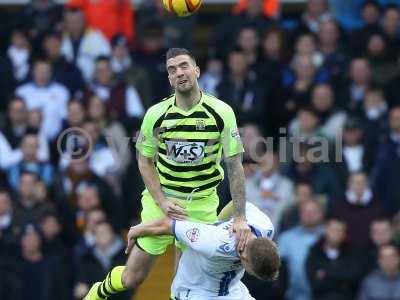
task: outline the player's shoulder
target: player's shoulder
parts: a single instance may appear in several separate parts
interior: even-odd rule
[[[230,105],[214,96],[210,94],[203,92],[203,98],[204,96],[203,103],[205,104],[212,108],[215,111],[219,114],[222,115],[224,115],[228,113],[232,113],[234,111],[233,110]]]
[[[164,114],[165,114],[168,109],[173,103],[175,96],[175,94],[173,94],[163,99],[159,102],[151,106],[146,112],[145,119],[152,119],[157,118],[157,119]]]

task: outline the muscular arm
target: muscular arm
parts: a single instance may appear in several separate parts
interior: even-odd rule
[[[230,190],[234,209],[233,218],[245,218],[245,177],[243,168],[242,163],[242,154],[237,154],[230,157],[225,160],[226,167],[230,185]]]
[[[127,246],[124,253],[128,254],[132,248],[134,244],[134,240],[140,237],[147,236],[165,235],[173,233],[172,222],[171,218],[165,217],[166,218],[159,219],[152,221],[139,224],[130,228],[127,237]]]
[[[148,190],[153,198],[157,203],[159,205],[166,200],[165,196],[162,192],[160,183],[159,179],[154,163],[153,159],[146,157],[139,153],[138,154],[138,165],[140,173]]]
[[[184,209],[182,205],[172,199],[167,200],[162,191],[157,171],[156,170],[153,159],[146,157],[139,153],[139,169],[145,184],[151,195],[157,204],[166,215],[174,219],[182,220],[186,218],[187,214]]]

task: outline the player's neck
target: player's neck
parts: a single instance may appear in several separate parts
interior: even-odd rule
[[[185,111],[188,111],[196,105],[200,101],[201,97],[201,93],[199,88],[197,87],[198,88],[193,88],[190,92],[186,93],[180,93],[176,90],[176,106]]]

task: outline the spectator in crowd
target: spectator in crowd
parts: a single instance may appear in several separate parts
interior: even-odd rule
[[[314,63],[312,56],[296,54],[293,59],[292,64],[292,69],[285,70],[282,80],[282,90],[280,94],[281,102],[283,106],[280,111],[282,121],[283,121],[282,125],[286,125],[293,117],[297,109],[302,106],[309,104],[310,97],[312,88],[314,84],[325,83],[329,80],[329,74],[324,70],[319,70]]]
[[[58,177],[56,181],[56,188],[57,198],[60,199],[60,206],[64,206],[68,214],[68,210],[75,210],[77,205],[78,191],[79,187],[83,184],[88,184],[92,186],[96,186],[99,190],[99,193],[106,199],[113,199],[114,195],[110,187],[105,180],[95,174],[90,168],[88,160],[82,160],[72,160],[70,164]]]
[[[111,120],[107,114],[106,105],[100,98],[94,96],[89,99],[87,110],[88,117],[97,124],[101,131],[101,134],[106,138],[108,143],[112,143],[110,145],[114,154],[117,154],[118,159],[118,163],[121,167],[121,172],[124,172],[129,165],[131,158],[131,153],[129,147],[130,140],[128,139],[128,135],[121,123]]]
[[[67,61],[61,52],[62,38],[61,34],[55,31],[47,32],[44,37],[42,45],[43,53],[46,58],[52,65],[53,73],[52,75],[54,80],[62,84],[68,88],[69,92],[73,95],[79,90],[83,90],[84,86],[84,81],[81,73],[79,69],[73,64]]]
[[[41,232],[37,225],[31,224],[27,224],[22,231],[20,240],[21,250],[21,259],[18,263],[18,267],[20,283],[20,289],[21,299],[44,300],[60,299],[65,300],[70,299],[65,285],[67,281],[63,279],[66,278],[66,273],[62,266],[55,263],[55,261],[50,257],[45,255],[42,250],[43,240]]]
[[[24,100],[28,111],[39,110],[42,112],[43,119],[41,129],[42,133],[49,139],[53,139],[61,129],[62,121],[67,116],[67,103],[69,99],[69,93],[65,86],[51,80],[52,76],[52,67],[49,61],[43,60],[38,60],[34,63],[33,70],[33,80],[16,88],[16,94]]]
[[[263,155],[260,160],[258,169],[254,176],[246,179],[246,194],[251,196],[248,201],[254,204],[270,217],[270,218],[276,229],[277,228],[282,216],[284,210],[294,202],[294,188],[292,182],[287,178],[280,174],[279,169],[279,158],[277,153],[274,153],[270,150]]]
[[[331,85],[325,84],[320,84],[313,87],[311,98],[311,103],[313,107],[318,115],[319,119],[319,124],[322,135],[327,137],[331,142],[336,141],[337,133],[342,131],[346,118],[346,114],[342,110],[338,108],[335,102],[335,96]]]
[[[342,130],[344,123],[346,119],[346,114],[342,111],[336,107],[335,102],[334,94],[331,86],[327,84],[318,84],[313,87],[311,94],[311,104],[314,110],[318,117],[319,123],[319,128],[320,134],[328,138],[331,142],[335,141],[338,132]],[[292,123],[292,126],[296,127],[295,124]]]
[[[126,81],[127,84],[136,88],[145,107],[148,108],[151,104],[153,100],[152,91],[152,87],[149,76],[148,71],[137,64],[137,62],[133,61],[130,55],[129,50],[129,46],[128,41],[125,36],[121,34],[117,34],[111,39],[112,49],[111,65],[114,75],[121,80]]]
[[[248,71],[250,67],[245,54],[241,51],[235,49],[229,53],[227,63],[229,71],[222,79],[217,88],[217,96],[224,101],[226,101],[234,110],[236,114],[239,126],[250,121],[254,122],[258,125],[262,125],[261,121],[264,115],[266,107],[265,90],[258,78],[255,72]]]
[[[2,131],[7,142],[12,151],[7,158],[10,165],[14,164],[18,162],[22,159],[22,153],[20,149],[21,142],[24,136],[28,133],[36,133],[38,137],[39,141],[38,158],[42,161],[49,161],[49,147],[47,138],[39,132],[35,132],[35,130],[29,126],[28,121],[28,113],[24,101],[18,97],[12,97],[8,105],[7,116],[7,122]]]
[[[80,299],[87,293],[90,286],[97,281],[106,276],[109,271],[115,266],[123,264],[126,259],[124,251],[125,245],[121,237],[116,234],[110,224],[106,222],[98,223],[94,229],[95,235],[95,244],[93,248],[87,251],[86,255],[83,255],[79,263],[79,268],[77,276],[77,282],[74,291],[74,295],[76,299]],[[116,299],[125,300],[131,299],[132,291],[126,291],[115,297]]]
[[[147,70],[148,74],[151,79],[152,95],[153,99],[152,99],[151,105],[170,94],[171,92],[171,88],[168,79],[168,74],[165,67],[165,53],[166,49],[165,36],[165,29],[160,21],[149,21],[143,28],[142,33],[138,41],[138,45],[132,53],[132,58],[138,65]]]
[[[301,31],[308,31],[315,34],[319,32],[321,24],[323,21],[331,19],[332,17],[329,11],[328,2],[325,0],[311,0],[307,2],[307,5],[301,17],[300,25]]]
[[[312,200],[316,200],[311,184],[307,182],[298,182],[295,187],[295,201],[292,205],[285,209],[282,216],[281,221],[278,228],[278,233],[288,230],[298,225],[299,225],[300,219],[299,214],[300,216],[300,207],[305,203]]]
[[[215,95],[217,94],[217,87],[218,85],[221,81],[223,73],[223,65],[222,61],[216,58],[210,58],[207,62],[206,64],[205,71],[203,71],[199,80],[199,85],[202,91],[206,92],[210,94]]]
[[[388,53],[387,41],[382,33],[373,33],[368,37],[366,47],[366,56],[368,60],[371,67],[371,79],[375,84],[383,85],[391,80],[398,74],[398,70],[396,64],[397,56],[394,57]]]
[[[11,63],[12,67],[13,75],[14,79],[19,83],[23,82],[27,77],[30,70],[31,46],[28,39],[27,35],[22,29],[17,29],[12,32],[11,43],[7,50],[7,57]]]
[[[362,172],[351,173],[348,179],[348,184],[344,199],[337,199],[332,202],[331,213],[334,216],[345,221],[348,227],[347,238],[349,245],[356,250],[361,251],[369,245],[369,230],[371,222],[375,219],[382,216],[383,214],[379,200],[373,193],[369,185],[367,175]]]
[[[341,34],[338,26],[336,22],[331,19],[321,21],[320,26],[318,33],[319,48],[323,56],[324,62],[324,66],[330,73],[334,80],[338,80],[342,78],[342,73],[346,70],[348,61],[347,57],[341,44]]]
[[[287,44],[285,32],[278,27],[271,27],[264,32],[261,41],[261,51],[259,60],[257,72],[259,73],[261,78],[265,80],[266,84],[271,87],[274,86],[278,86],[281,82],[282,75],[285,65],[288,53],[287,52]]]
[[[243,11],[236,15],[230,14],[223,19],[217,26],[214,39],[214,46],[216,50],[217,55],[226,56],[229,51],[235,43],[236,37],[238,33],[243,27],[252,26],[260,33],[266,29],[270,24],[271,20],[263,14],[263,0],[251,0]]]
[[[389,49],[388,53],[389,57],[396,58],[398,57],[398,53],[400,44],[399,30],[400,22],[400,13],[399,9],[398,4],[391,4],[393,5],[388,5],[385,9],[383,13],[382,26],[383,31],[386,36],[388,43]]]
[[[346,223],[339,219],[331,218],[326,221],[325,234],[312,247],[309,252],[306,263],[307,274],[310,284],[312,292],[312,299],[325,300],[353,300],[355,296],[355,292],[360,275],[360,267],[356,258],[352,250],[346,242],[346,235],[347,227]]]
[[[341,94],[339,97],[342,107],[352,114],[357,114],[359,115],[362,108],[362,104],[367,91],[370,86],[371,76],[371,70],[370,65],[367,59],[363,58],[355,58],[350,62],[349,73],[349,80],[347,80],[341,90]]]
[[[278,244],[281,257],[287,261],[289,274],[289,283],[286,295],[286,299],[293,300],[311,299],[311,289],[307,277],[305,265],[306,260],[310,247],[320,238],[323,229],[321,225],[323,218],[323,213],[321,205],[317,202],[312,200],[303,204],[300,208],[300,224],[292,229],[282,233],[278,239]]]
[[[20,227],[27,223],[32,222],[38,222],[41,215],[48,211],[51,211],[53,208],[52,204],[42,199],[38,193],[38,189],[40,182],[38,177],[35,173],[24,171],[21,175],[20,183],[18,187],[17,196],[15,204],[13,210],[15,223],[17,227]]]
[[[27,171],[35,173],[45,184],[49,186],[53,181],[54,169],[52,165],[47,162],[41,161],[38,156],[39,148],[39,139],[37,135],[31,134],[26,134],[23,138],[21,142],[21,147],[22,157],[21,161],[16,164],[11,166],[8,171],[8,179],[11,186],[16,191],[20,182],[21,174],[23,171]]]
[[[124,121],[128,124],[133,122],[129,119],[135,118],[136,119],[141,119],[145,112],[144,105],[135,87],[127,84],[123,80],[119,80],[114,77],[110,60],[108,57],[98,57],[96,61],[95,72],[94,79],[90,85],[86,97],[96,96],[104,102],[111,120],[120,120]],[[136,128],[139,126],[137,123]]]
[[[84,78],[87,83],[91,82],[95,68],[95,61],[98,56],[105,55],[107,56],[111,54],[111,48],[109,43],[100,31],[91,28],[86,24],[84,14],[81,10],[72,8],[66,10],[64,15],[65,31],[62,42],[61,51],[67,60],[69,62],[77,66],[80,70]]]
[[[110,197],[106,198],[105,195],[99,193],[103,190],[96,186],[89,183],[83,183],[78,187],[77,194],[77,205],[75,209],[75,220],[76,228],[80,231],[78,232],[83,232],[87,220],[87,216],[90,211],[94,209],[103,209],[107,216],[107,219],[112,223],[114,228],[121,228],[122,221],[121,219],[122,211],[121,211],[119,198],[115,197]]]
[[[67,4],[67,8],[73,8],[82,10],[84,12],[86,21],[90,27],[100,30],[104,36],[111,40],[112,37],[121,32],[130,42],[133,42],[135,37],[135,22],[133,4],[128,0],[120,0],[116,1],[104,0],[99,0],[94,2],[89,0],[68,0]]]
[[[79,240],[76,244],[74,248],[74,255],[75,265],[77,265],[84,254],[86,254],[90,249],[94,247],[95,243],[95,229],[97,225],[107,220],[106,216],[104,212],[101,208],[95,208],[87,212],[84,228]]]
[[[323,55],[318,48],[317,40],[316,36],[309,33],[303,33],[296,37],[294,48],[295,54],[293,54],[300,57],[302,56],[311,57],[311,60],[313,64],[316,68],[320,68],[323,65],[324,61],[324,57]],[[294,55],[293,59],[293,63],[296,57]]]
[[[395,299],[400,298],[400,258],[399,250],[392,244],[380,246],[379,250],[378,263],[379,267],[380,268],[368,275],[362,283],[359,295],[357,299],[360,300],[385,299]]]
[[[67,117],[64,121],[63,128],[63,130],[65,130],[72,127],[82,127],[87,116],[87,111],[86,113],[85,107],[82,101],[76,100],[74,99],[69,101],[68,106],[68,113]]]
[[[309,181],[312,185],[314,192],[322,196],[326,199],[331,200],[336,199],[342,192],[338,180],[335,176],[334,170],[331,165],[323,162],[324,160],[329,161],[329,149],[324,146],[314,145],[311,143],[295,141],[293,149],[293,154],[294,156],[286,168],[284,174],[296,183],[303,181]],[[315,153],[316,157],[313,156],[314,152],[313,147],[323,148],[325,147],[325,149],[321,151],[316,151],[320,154]]]
[[[32,0],[24,9],[17,22],[21,22],[21,26],[22,26],[27,30],[29,30],[30,37],[33,41],[35,48],[39,48],[38,47],[46,31],[50,28],[58,30],[61,28],[62,6],[55,3],[57,1],[51,0]]]
[[[242,27],[238,33],[237,40],[237,46],[245,56],[250,70],[255,71],[259,61],[258,55],[258,51],[260,44],[260,40],[259,35],[257,31],[254,27]]]
[[[398,172],[400,165],[400,154],[398,150],[400,143],[400,107],[393,107],[389,113],[389,121],[390,131],[386,142],[382,143],[379,148],[372,176],[374,186],[374,190],[387,214],[392,216],[398,212],[400,208],[400,187],[398,183]]]
[[[364,256],[365,258],[362,264],[363,268],[363,274],[366,275],[378,268],[377,261],[378,263],[378,251],[381,246],[387,245],[393,242],[393,237],[394,233],[390,219],[384,217],[378,218],[372,221],[371,224],[369,233],[371,245],[366,252],[365,250]]]
[[[377,1],[373,0],[368,0],[363,3],[362,11],[361,11],[363,22],[363,26],[358,30],[353,31],[350,42],[351,44],[351,51],[354,56],[358,56],[362,55],[365,49],[367,42],[368,37],[373,33],[380,32],[381,30],[379,24],[381,10]]]
[[[336,161],[334,165],[336,176],[340,183],[343,191],[345,190],[348,182],[348,178],[350,174],[358,172],[364,172],[368,174],[373,166],[374,152],[372,147],[366,147],[363,141],[364,131],[363,133],[362,125],[358,119],[354,118],[349,118],[344,125],[342,140],[342,148],[340,161]]]
[[[383,91],[381,88],[372,86],[366,93],[363,105],[363,115],[361,121],[364,131],[364,143],[369,147],[375,150],[380,143],[384,141],[384,138],[387,133],[388,127],[388,107],[386,99]]]

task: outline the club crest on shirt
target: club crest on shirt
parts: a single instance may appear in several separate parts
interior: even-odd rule
[[[221,245],[218,248],[219,252],[225,253],[227,254],[231,253],[235,251],[235,248],[233,244],[229,243],[225,243]]]
[[[196,121],[196,130],[205,130],[206,124],[205,126],[205,121],[201,119],[197,120]]]
[[[197,228],[193,228],[189,230],[186,233],[187,238],[193,243],[197,241],[199,237],[199,229]]]

